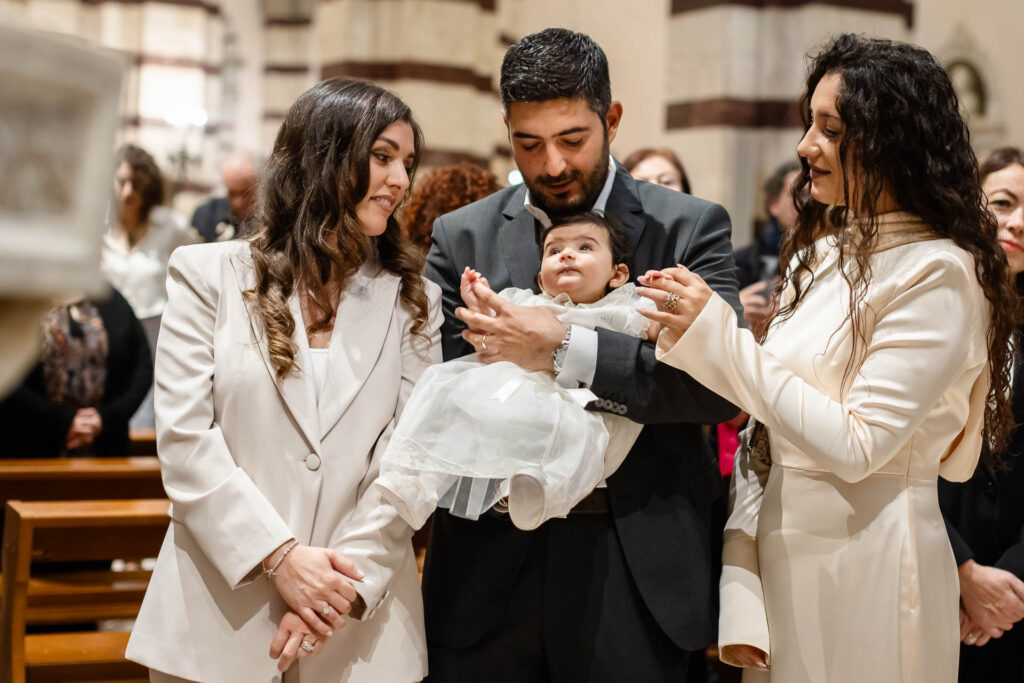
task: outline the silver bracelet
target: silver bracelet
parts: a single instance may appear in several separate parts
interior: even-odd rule
[[[278,569],[286,557],[299,543],[297,540],[294,540],[284,551],[278,559],[274,562],[273,566],[268,569],[263,570],[268,581],[276,577]]]
[[[561,372],[563,368],[565,359],[570,343],[572,327],[569,326],[564,337],[557,348],[551,353],[553,364],[554,377],[557,377]]]

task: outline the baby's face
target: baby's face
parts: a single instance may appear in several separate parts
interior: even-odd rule
[[[553,297],[563,293],[568,294],[574,303],[593,303],[604,296],[609,286],[616,287],[624,283],[629,274],[622,275],[625,265],[614,265],[607,230],[589,223],[578,223],[559,227],[550,231],[545,239],[539,279],[539,283],[544,292]]]

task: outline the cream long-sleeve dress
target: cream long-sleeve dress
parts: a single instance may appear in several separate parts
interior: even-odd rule
[[[954,560],[938,507],[936,477],[963,481],[973,472],[979,451],[988,383],[986,334],[990,309],[975,276],[973,258],[948,240],[937,238],[909,213],[883,215],[867,295],[861,306],[865,336],[848,377],[844,378],[853,343],[850,325],[845,323],[850,291],[838,268],[833,238],[820,239],[813,284],[793,316],[775,326],[762,347],[747,330],[737,329],[733,310],[716,295],[674,346],[659,344],[659,359],[688,373],[765,424],[770,435],[771,465],[741,458],[734,476],[733,508],[725,531],[719,645],[749,643],[770,653],[770,674],[745,670],[744,682],[801,683],[951,683],[956,681],[958,661],[958,584]]]

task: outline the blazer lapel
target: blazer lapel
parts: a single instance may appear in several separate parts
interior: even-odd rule
[[[254,340],[272,381],[294,422],[303,434],[311,449],[320,455],[320,439],[314,380],[310,363],[310,356],[297,291],[289,298],[289,307],[295,321],[295,331],[292,337],[296,347],[296,365],[283,381],[277,381],[276,370],[271,361],[263,327],[257,310],[248,302],[245,306]],[[231,261],[241,292],[255,287],[254,269],[244,256],[235,256]]]
[[[646,223],[644,210],[636,188],[636,180],[616,161],[616,175],[608,200],[605,213],[610,215],[619,222],[629,241],[630,253],[635,254]]]
[[[330,343],[327,366],[327,374],[319,400],[319,429],[318,440],[325,438],[338,421],[357,394],[377,362],[390,328],[400,283],[399,277],[381,269],[378,263],[367,263],[355,274],[341,297]]]
[[[540,248],[537,243],[536,218],[524,207],[525,193],[525,186],[521,186],[518,192],[514,192],[503,210],[503,214],[507,220],[499,229],[498,238],[504,262],[508,270],[510,281],[513,286],[538,292],[539,286],[536,279],[540,269]]]

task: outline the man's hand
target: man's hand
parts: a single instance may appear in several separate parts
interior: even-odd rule
[[[460,307],[455,310],[455,315],[466,323],[469,329],[462,331],[462,337],[474,347],[481,362],[488,364],[503,361],[512,362],[527,370],[553,372],[552,352],[559,346],[567,330],[550,309],[544,307],[518,306],[503,299],[487,287],[478,282],[473,284],[472,290],[481,306],[495,311],[493,316]]]
[[[1024,583],[1012,573],[998,568],[978,564],[973,560],[969,560],[958,567],[961,590],[961,600],[972,627],[963,639],[965,643],[979,645],[991,638],[997,638],[1024,617]]]

